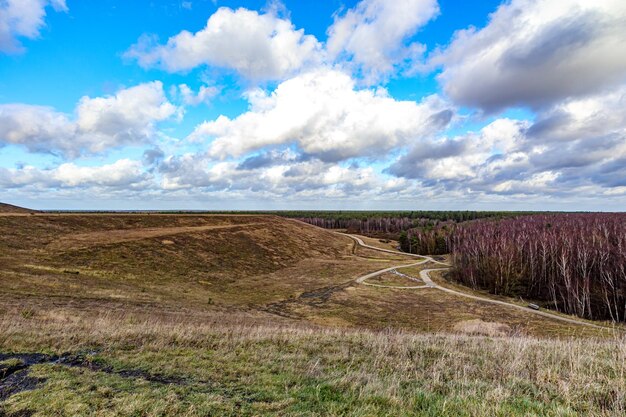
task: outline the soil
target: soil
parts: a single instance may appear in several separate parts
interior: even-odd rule
[[[39,353],[0,353],[0,361],[15,359],[19,360],[19,364],[11,365],[0,364],[0,401],[4,401],[11,396],[20,392],[36,389],[40,385],[45,382],[45,379],[30,377],[29,372],[31,366],[41,364],[50,364],[84,368],[92,371],[118,375],[124,378],[141,379],[154,383],[183,385],[187,383],[186,379],[155,374],[151,374],[141,370],[116,370],[111,366],[98,363],[93,361],[93,356],[98,352],[91,352],[84,354],[76,354],[68,353],[61,355],[50,355]],[[2,412],[0,408],[0,417],[2,417]]]

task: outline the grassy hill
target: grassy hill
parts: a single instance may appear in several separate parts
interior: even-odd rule
[[[613,415],[624,408],[626,352],[621,336],[526,314],[521,311],[457,297],[434,289],[414,291],[362,286],[353,281],[364,273],[415,260],[358,247],[347,237],[292,220],[267,215],[69,214],[38,214],[26,216],[0,215],[0,415],[136,415],[159,416],[182,415],[451,415]],[[400,277],[384,275],[377,282],[398,284]],[[416,276],[425,265],[405,270]],[[393,246],[370,239],[368,243],[385,247]]]
[[[29,209],[0,202],[0,213],[34,213],[35,211]]]

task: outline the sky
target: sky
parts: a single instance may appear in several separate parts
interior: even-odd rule
[[[227,210],[318,209],[365,210],[512,210],[625,211],[626,198],[626,4],[623,0],[514,0],[502,1],[420,0],[303,1],[151,0],[0,0],[0,201],[40,209],[130,210],[135,209]]]

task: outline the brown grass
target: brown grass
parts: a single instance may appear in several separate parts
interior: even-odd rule
[[[20,305],[33,310],[67,306],[73,309],[106,310],[187,311],[192,315],[241,313],[335,327],[397,328],[421,332],[440,331],[454,332],[457,322],[469,320],[504,323],[516,332],[537,336],[603,335],[604,333],[563,324],[502,307],[460,298],[431,289],[399,290],[366,287],[355,283],[354,279],[365,273],[414,260],[404,256],[357,247],[351,239],[308,225],[271,216],[248,215],[244,216],[196,215],[118,214],[58,215],[38,214],[24,217],[0,217],[0,309]],[[381,277],[382,282],[419,284],[390,274]],[[426,264],[401,270],[417,278]],[[377,243],[381,246],[393,247],[394,243]]]
[[[0,213],[3,214],[26,214],[33,213],[36,211],[25,208],[9,204],[4,203],[0,203]]]

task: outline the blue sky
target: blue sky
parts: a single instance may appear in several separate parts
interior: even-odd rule
[[[144,1],[0,0],[0,201],[44,209],[363,209],[623,210],[626,196],[626,58],[615,49],[626,40],[626,6],[617,0],[551,2],[547,0],[478,1],[471,4],[457,0],[351,1]]]

